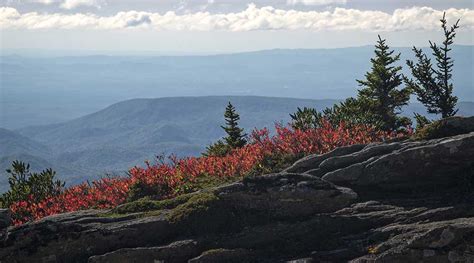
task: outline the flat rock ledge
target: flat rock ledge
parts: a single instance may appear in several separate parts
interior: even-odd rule
[[[169,201],[137,201],[109,210],[87,210],[47,217],[38,221],[2,230],[0,247],[0,262],[393,262],[474,262],[474,132],[444,138],[422,141],[407,141],[342,147],[326,154],[307,156],[280,173],[247,178],[239,182],[182,196]],[[2,217],[0,223],[5,225],[8,220]]]

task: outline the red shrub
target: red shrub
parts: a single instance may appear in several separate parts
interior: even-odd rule
[[[397,137],[397,134],[377,131],[367,126],[354,126],[347,128],[342,122],[338,127],[334,127],[327,122],[323,122],[322,128],[307,130],[295,130],[288,126],[276,125],[276,134],[271,137],[268,129],[254,130],[251,135],[250,143],[242,148],[236,149],[226,156],[222,157],[190,157],[179,159],[175,157],[170,157],[170,161],[151,165],[148,161],[145,168],[135,167],[129,170],[130,176],[123,178],[108,178],[95,181],[90,184],[82,184],[68,188],[58,196],[52,197],[37,203],[28,200],[15,203],[10,208],[14,215],[30,215],[28,216],[14,218],[14,224],[21,224],[31,220],[35,220],[49,215],[89,208],[110,208],[125,202],[131,185],[139,182],[151,187],[159,187],[166,186],[170,191],[166,197],[170,197],[179,194],[184,184],[191,183],[201,174],[219,177],[240,177],[247,174],[267,156],[278,154],[298,155],[316,153],[324,153],[341,146],[362,143],[367,143]]]

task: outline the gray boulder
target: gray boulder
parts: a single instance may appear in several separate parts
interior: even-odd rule
[[[199,248],[197,242],[193,240],[186,240],[182,241],[177,241],[165,246],[157,247],[124,248],[98,256],[93,256],[89,258],[88,263],[105,263],[109,262],[120,263],[126,263],[133,262],[137,263],[148,262],[164,262],[175,263],[184,262],[188,259],[193,257],[199,255]]]
[[[346,146],[337,148],[325,154],[315,154],[307,156],[297,161],[291,166],[284,170],[284,172],[293,173],[298,173],[305,172],[309,170],[318,168],[321,163],[327,159],[336,156],[341,156],[357,152],[363,149],[367,145],[363,144],[356,144],[354,145]]]
[[[465,180],[469,180],[474,164],[474,133],[469,133],[448,138],[416,143],[396,143],[398,149],[378,155],[373,154],[367,159],[362,159],[358,162],[349,166],[328,172],[322,177],[325,180],[330,181],[336,184],[356,187],[357,186],[376,186],[391,189],[412,189],[421,187],[426,188],[430,187],[434,189],[441,187],[447,188],[456,186]]]

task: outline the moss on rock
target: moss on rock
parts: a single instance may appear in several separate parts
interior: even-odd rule
[[[138,200],[120,205],[115,208],[111,210],[111,213],[120,214],[126,214],[143,212],[147,212],[157,210],[168,209],[172,209],[188,201],[192,196],[192,194],[185,194],[171,199],[159,200],[160,201],[155,200],[151,200],[147,198],[143,198]]]
[[[217,196],[212,193],[208,192],[201,192],[203,193],[198,193],[194,195],[190,198],[184,203],[179,205],[171,211],[169,216],[169,220],[174,223],[180,222],[185,220],[189,218],[190,216],[198,213],[205,212],[209,209],[212,204],[219,200]]]
[[[169,211],[166,216],[169,222],[175,226],[182,235],[194,235],[218,233],[233,231],[242,227],[242,221],[240,216],[236,213],[235,208],[232,204],[221,199],[211,191],[197,193],[194,195],[186,202]]]
[[[416,130],[414,135],[414,139],[419,140],[427,140],[440,138],[452,136],[474,132],[474,117],[469,117],[467,118],[455,116],[457,117],[451,117],[439,120],[432,123],[428,124],[421,128]]]
[[[180,188],[182,188],[184,192],[194,192],[219,186],[231,183],[238,181],[242,179],[242,177],[236,176],[223,177],[210,175],[208,174],[202,174],[192,180]]]

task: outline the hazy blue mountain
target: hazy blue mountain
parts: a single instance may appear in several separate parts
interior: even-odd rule
[[[0,128],[0,156],[10,155],[15,154],[22,154],[26,153],[37,156],[46,156],[51,152],[47,146],[30,139],[22,135],[17,132],[8,130],[6,129]]]
[[[57,173],[58,178],[66,181],[68,185],[78,184],[86,180],[91,179],[98,178],[98,176],[94,170],[89,170],[83,167],[79,167],[64,163],[64,165],[54,161],[50,161],[51,156],[40,157],[26,153],[20,153],[16,154],[0,156],[0,193],[8,189],[8,176],[6,169],[10,168],[13,161],[20,160],[29,163],[31,172],[40,172],[45,169],[49,168],[53,168]]]
[[[127,169],[135,165],[143,165],[144,160],[153,160],[156,155],[173,154],[180,156],[198,155],[204,150],[205,146],[223,136],[224,132],[220,127],[223,123],[223,112],[229,100],[234,104],[241,116],[241,124],[249,134],[253,128],[273,127],[275,122],[289,123],[289,115],[299,107],[314,107],[320,110],[333,105],[339,100],[321,100],[244,96],[211,96],[207,97],[180,97],[149,99],[134,99],[117,103],[97,112],[69,121],[52,125],[26,127],[15,131],[0,130],[0,142],[10,147],[2,147],[0,157],[0,172],[9,167],[12,160],[20,159],[31,163],[36,170],[52,167],[57,170],[61,177],[71,183],[77,183],[84,180],[96,178],[107,173],[124,174]],[[459,102],[459,115],[474,115],[474,102]],[[413,117],[413,112],[425,113],[425,108],[419,104],[411,104],[404,109],[404,115]],[[6,176],[1,175],[0,186],[5,186]]]
[[[287,122],[289,118],[288,114],[295,111],[298,106],[314,106],[318,108],[323,108],[334,104],[337,100],[313,100],[263,97],[215,97],[181,97],[150,99],[137,99],[120,102],[95,113],[70,121],[58,124],[25,128],[19,130],[21,134],[48,145],[57,152],[74,152],[80,155],[100,155],[106,152],[114,152],[115,159],[111,165],[121,162],[121,158],[127,158],[126,162],[139,157],[143,162],[143,152],[157,153],[197,154],[208,144],[224,135],[220,127],[223,123],[223,113],[228,101],[232,101],[241,115],[241,125],[249,131],[256,127],[272,127],[275,122]],[[65,159],[71,162],[76,161],[69,157]]]
[[[342,99],[355,94],[358,87],[355,79],[361,78],[370,67],[369,59],[373,56],[373,46],[336,49],[292,50],[272,50],[224,55],[200,56],[98,56],[38,57],[4,56],[0,58],[0,127],[12,129],[33,125],[57,123],[79,117],[97,111],[117,102],[135,98],[219,95],[250,95],[315,99]],[[455,61],[454,72],[455,93],[463,101],[474,101],[473,72],[474,46],[455,46],[452,55]],[[399,65],[404,65],[405,58],[412,58],[412,51],[408,48],[396,48],[403,55]]]
[[[22,135],[15,131],[12,131],[0,128],[0,192],[6,189],[8,177],[5,170],[10,167],[12,162],[15,160],[22,160],[31,164],[31,171],[40,171],[47,168],[53,167],[63,179],[67,179],[72,184],[81,182],[91,174],[92,174],[92,179],[95,172],[84,168],[88,167],[86,166],[80,167],[66,163],[65,161],[63,166],[61,160],[57,161],[53,152],[49,147],[44,144],[37,142]]]

